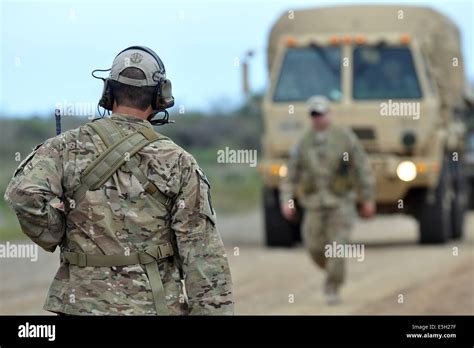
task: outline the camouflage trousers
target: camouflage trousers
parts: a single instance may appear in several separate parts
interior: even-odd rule
[[[332,245],[334,241],[337,244],[344,244],[349,242],[350,232],[352,228],[355,215],[355,211],[354,202],[340,204],[336,207],[327,208],[323,208],[315,210],[305,210],[302,228],[302,235],[305,246],[314,262],[321,268],[326,270],[327,274],[327,284],[334,284],[337,288],[344,282],[345,276],[345,258],[326,257],[325,253],[326,249],[326,245]]]

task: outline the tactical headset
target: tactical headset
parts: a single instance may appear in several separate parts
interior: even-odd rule
[[[166,73],[164,65],[158,55],[152,50],[144,46],[132,46],[120,51],[114,59],[125,51],[134,49],[137,50],[141,50],[151,55],[156,61],[160,70],[154,73],[153,78],[157,83],[154,89],[151,104],[153,111],[153,115],[159,112],[165,111],[167,115],[166,109],[172,107],[174,104],[174,98],[172,95],[172,85],[170,80],[166,79]],[[92,76],[95,78],[102,79],[104,83],[102,95],[99,101],[99,106],[107,110],[111,111],[113,106],[114,101],[113,92],[110,85],[109,78],[104,79],[93,74],[97,71],[110,71],[111,69],[104,70],[97,69],[92,72]]]

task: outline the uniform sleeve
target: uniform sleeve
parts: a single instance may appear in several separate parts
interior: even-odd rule
[[[356,181],[359,187],[361,194],[363,202],[373,202],[375,199],[375,179],[366,153],[362,145],[355,134],[350,130],[348,130],[349,141],[350,143],[353,161]]]
[[[60,198],[63,196],[62,184],[62,164],[59,151],[51,145],[51,140],[36,149],[20,164],[6,190],[5,198],[16,213],[23,232],[34,242],[47,251],[53,252],[62,239],[65,233],[65,219]]]
[[[280,194],[280,204],[287,204],[290,200],[294,199],[296,187],[299,181],[299,175],[301,172],[301,143],[297,143],[290,152],[290,155],[287,164],[287,175],[284,177],[282,179],[279,186]]]
[[[184,275],[185,286],[188,298],[189,314],[194,315],[231,315],[234,311],[231,276],[226,252],[216,226],[216,218],[210,197],[210,187],[204,174],[193,160],[188,158],[181,158],[181,167],[182,171],[181,188],[175,201],[175,205],[172,210],[172,228],[175,234]]]

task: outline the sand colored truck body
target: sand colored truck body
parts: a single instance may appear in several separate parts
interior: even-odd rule
[[[432,202],[460,189],[460,164],[453,163],[462,152],[464,127],[459,115],[464,108],[465,76],[460,44],[460,34],[456,25],[445,16],[429,8],[398,6],[343,6],[284,12],[272,27],[268,44],[268,61],[269,87],[263,101],[264,121],[264,133],[262,141],[264,157],[259,168],[265,184],[266,221],[270,228],[277,212],[271,212],[278,196],[277,187],[280,179],[286,172],[285,164],[289,151],[310,125],[305,102],[311,94],[324,94],[332,100],[332,112],[335,123],[352,128],[368,151],[377,182],[377,203],[380,211],[412,213],[422,224],[427,206],[418,202]],[[433,239],[427,236],[429,227],[420,226],[422,241],[446,241],[450,236],[454,218],[446,218],[451,226],[434,233],[444,235]],[[409,161],[417,169],[413,180],[402,180],[398,174],[400,162]],[[267,242],[277,245],[289,243],[271,242],[271,233],[267,228]],[[442,213],[447,216],[460,209],[454,208]],[[446,181],[446,188],[440,186],[440,181]]]

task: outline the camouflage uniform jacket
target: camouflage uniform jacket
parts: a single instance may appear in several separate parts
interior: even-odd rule
[[[331,126],[326,131],[318,133],[313,130],[308,131],[291,151],[287,166],[288,166],[287,176],[282,180],[280,187],[280,199],[282,204],[286,204],[300,193],[298,198],[303,207],[307,209],[317,209],[325,207],[334,207],[340,204],[341,200],[348,201],[354,200],[356,196],[354,183],[359,186],[363,201],[374,201],[374,178],[364,150],[354,133],[347,128]]]
[[[193,157],[169,139],[156,141],[139,150],[140,168],[163,193],[172,199],[171,212],[166,207],[148,196],[136,178],[123,166],[99,189],[87,192],[78,202],[71,201],[72,194],[80,184],[80,174],[106,148],[101,138],[86,125],[49,139],[20,164],[4,196],[16,212],[23,232],[43,249],[53,253],[57,246],[72,252],[100,255],[113,255],[139,251],[151,245],[170,240],[176,249],[175,256],[157,261],[170,315],[233,314],[233,303],[231,277],[224,247],[216,227],[216,216],[211,204],[209,183]],[[128,315],[156,315],[152,295],[147,275],[142,265],[107,267],[80,267],[62,262],[51,286],[44,308],[49,311],[69,314]],[[141,127],[153,127],[149,122],[124,115],[112,115],[111,119],[127,134]],[[167,220],[172,232],[165,228]]]

